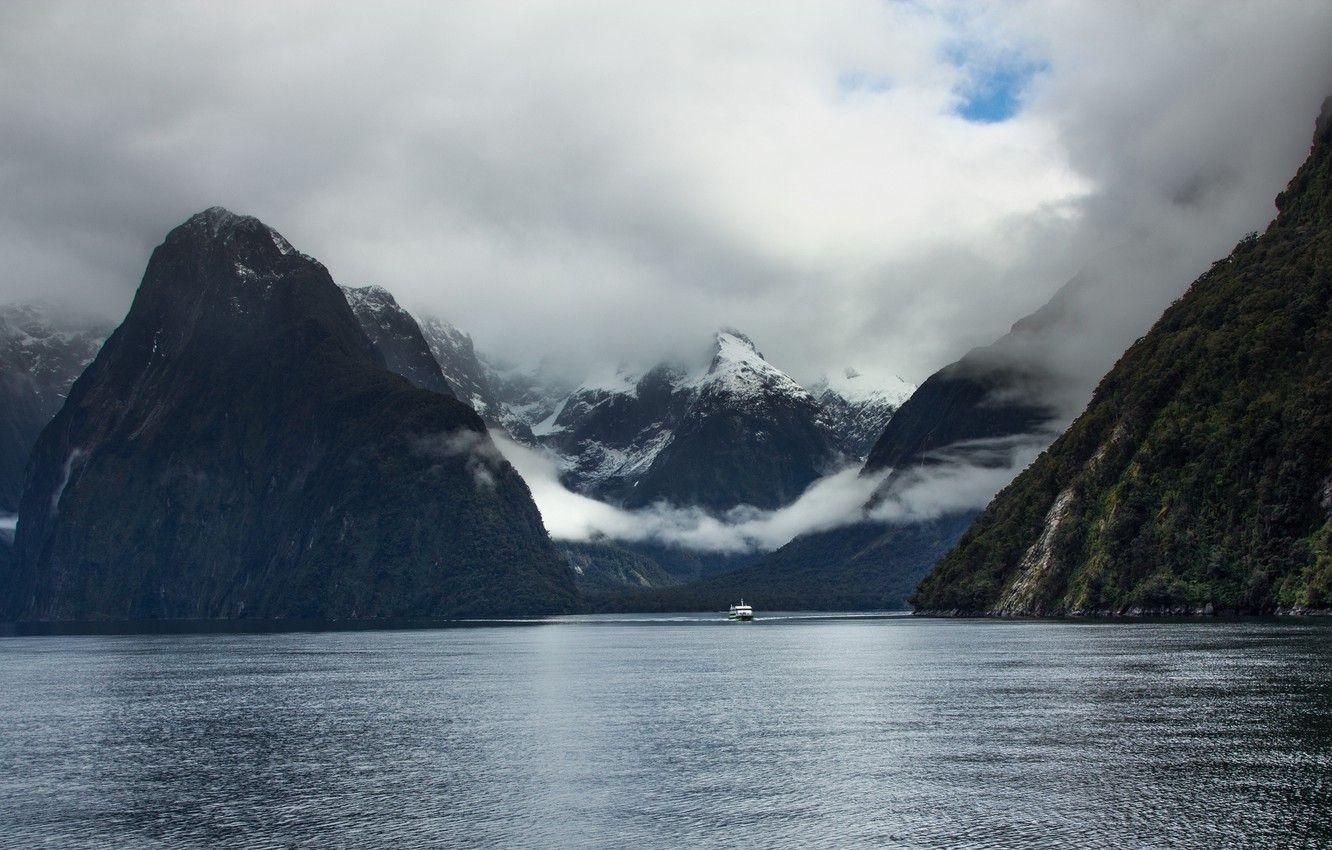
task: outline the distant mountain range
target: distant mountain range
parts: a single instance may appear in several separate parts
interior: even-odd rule
[[[743,504],[771,510],[794,501],[812,481],[842,465],[861,462],[885,425],[916,388],[897,377],[877,382],[850,368],[831,378],[821,378],[809,391],[766,360],[749,337],[730,328],[716,333],[709,359],[699,364],[663,363],[642,372],[624,369],[571,386],[566,380],[534,372],[498,367],[478,353],[470,337],[437,316],[415,320],[380,286],[344,290],[363,328],[385,351],[390,368],[422,387],[436,377],[416,338],[419,331],[444,381],[488,423],[518,441],[552,451],[561,466],[563,482],[575,491],[633,509],[660,502],[721,512]]]
[[[98,356],[109,327],[61,321],[57,313],[32,305],[5,307],[3,380],[15,399],[3,455],[9,471],[9,512],[20,509],[24,466],[34,457],[19,536],[4,552],[9,614],[36,619],[249,616],[371,616],[570,607],[569,587],[669,586],[694,581],[751,561],[753,556],[694,553],[658,544],[561,544],[559,581],[521,590],[488,585],[479,573],[464,581],[493,589],[494,600],[438,598],[427,605],[410,587],[361,602],[317,586],[320,570],[290,547],[304,533],[314,553],[322,544],[312,506],[289,501],[296,495],[255,489],[254,475],[338,478],[337,465],[317,442],[299,448],[291,441],[328,417],[306,393],[335,380],[308,361],[324,345],[328,364],[386,370],[436,397],[463,400],[493,428],[555,454],[573,488],[631,507],[663,502],[720,511],[745,503],[767,509],[791,502],[820,474],[864,456],[871,439],[914,389],[900,378],[875,386],[852,368],[807,390],[769,363],[746,336],[732,329],[717,333],[710,360],[694,367],[665,363],[643,374],[572,386],[557,376],[494,365],[477,352],[469,337],[438,317],[419,321],[379,286],[337,288],[359,335],[353,335],[325,301],[327,272],[262,223],[215,208],[178,227],[156,253],[124,325]],[[354,557],[339,543],[347,576],[367,568],[368,537]],[[236,451],[258,440],[266,447],[243,450],[239,468],[205,448]],[[548,570],[550,551],[544,533],[526,546]],[[311,343],[310,350],[271,338],[280,328]],[[168,542],[158,538],[187,520],[193,528]],[[291,385],[297,364],[310,373],[300,390]],[[432,544],[417,537],[400,551],[418,553]],[[195,492],[194,486],[223,481],[225,492]],[[118,476],[127,486],[114,500],[107,489]],[[324,278],[304,292],[291,281]],[[230,553],[206,559],[210,542]],[[272,432],[260,441],[258,415]],[[143,596],[154,582],[165,596]],[[286,582],[281,593],[263,582]],[[241,364],[255,374],[240,381]]]
[[[1202,276],[1102,381],[1085,412],[1055,441],[1066,383],[1042,342],[1077,334],[1076,280],[992,345],[973,350],[915,388],[900,379],[872,381],[851,368],[803,388],[737,329],[719,330],[707,358],[571,381],[545,372],[499,365],[477,352],[470,337],[438,317],[415,318],[382,287],[337,288],[324,267],[257,220],[212,208],[173,230],[153,254],[127,317],[115,331],[32,305],[0,309],[0,616],[31,621],[178,618],[403,618],[619,609],[710,608],[740,594],[768,608],[897,608],[909,595],[922,613],[1012,616],[1200,612],[1263,613],[1332,610],[1332,176],[1332,101],[1320,116],[1310,157],[1278,200],[1278,219]],[[674,505],[723,519],[730,511],[787,507],[824,474],[857,463],[872,495],[847,525],[800,536],[771,553],[696,552],[656,542],[551,542],[525,484],[492,443],[491,430],[550,454],[568,488],[631,510]],[[966,500],[929,500],[968,475],[1000,482],[1050,446],[982,511]]]
[[[425,374],[434,377],[415,337],[418,329],[445,382],[493,428],[501,429],[516,441],[550,450],[558,458],[564,483],[577,492],[632,508],[659,502],[723,511],[742,504],[769,509],[790,503],[814,480],[839,466],[863,461],[882,429],[916,387],[897,377],[876,381],[851,368],[815,383],[809,391],[766,360],[748,336],[730,329],[717,332],[709,359],[699,364],[663,363],[641,372],[624,369],[571,386],[567,380],[538,372],[499,367],[477,352],[470,336],[436,316],[415,320],[380,286],[345,290],[362,327],[385,351],[390,368],[422,387]]]
[[[883,386],[867,386],[852,369],[837,382],[821,381],[818,397],[767,361],[749,337],[729,328],[715,334],[710,358],[702,364],[661,364],[641,374],[624,370],[600,380],[585,382],[557,404],[550,416],[532,427],[538,443],[556,450],[565,467],[564,480],[572,489],[629,507],[642,507],[658,502],[724,511],[742,504],[771,510],[794,501],[811,482],[834,469],[862,459],[868,430],[877,433],[915,388],[898,378]]]
[[[1010,333],[990,346],[975,350],[932,375],[889,417],[864,464],[861,475],[887,475],[866,509],[903,497],[912,485],[939,469],[999,468],[1022,462],[1018,451],[1048,444],[1057,434],[1050,426],[1057,413],[1052,405],[1040,403],[1043,390],[1059,379],[1015,354],[1025,349],[1026,337],[1064,317],[1059,294],[1048,306],[1014,325]],[[922,517],[885,522],[872,516],[835,528],[802,535],[776,550],[693,586],[646,594],[618,594],[612,602],[618,607],[667,609],[701,604],[704,599],[733,592],[781,606],[822,609],[902,609],[913,590],[941,556],[952,548],[978,511],[974,508],[955,508]]]

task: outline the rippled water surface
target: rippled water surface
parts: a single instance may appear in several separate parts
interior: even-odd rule
[[[8,845],[226,846],[435,845],[501,847],[1237,847],[1332,846],[1332,625],[1316,623],[1059,623],[781,618],[737,625],[689,618],[573,618],[549,624],[387,632],[0,638],[0,839]]]

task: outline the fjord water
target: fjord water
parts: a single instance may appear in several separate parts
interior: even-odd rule
[[[790,617],[740,624],[689,616],[568,618],[541,624],[410,631],[1,638],[0,643],[0,840],[8,845],[247,846],[424,844],[491,847],[650,846],[1113,847],[1326,846],[1332,842],[1332,625],[1318,622],[1057,623]]]

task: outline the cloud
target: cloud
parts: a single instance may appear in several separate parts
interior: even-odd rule
[[[529,486],[549,534],[556,540],[586,541],[601,538],[632,542],[651,541],[688,549],[719,552],[772,551],[800,535],[864,521],[898,523],[922,521],[983,506],[1036,456],[1042,446],[1031,438],[969,443],[936,454],[931,466],[911,469],[889,487],[886,496],[873,500],[890,471],[862,476],[856,467],[839,470],[813,483],[794,503],[773,511],[741,506],[718,516],[697,508],[682,508],[661,504],[638,510],[622,509],[570,491],[559,482],[557,464],[549,454],[496,435],[495,444]]]
[[[559,482],[557,465],[551,455],[496,435],[495,443],[528,485],[548,531],[554,539],[584,541],[602,537],[625,541],[653,541],[696,550],[735,552],[775,549],[800,533],[834,527],[853,521],[861,505],[868,499],[883,476],[860,477],[854,468],[843,470],[815,482],[795,503],[774,511],[764,511],[742,505],[720,517],[698,508],[680,508],[662,504],[639,510],[626,510],[570,491]]]
[[[1328,4],[890,3],[868,0],[768,4],[759,16],[748,3],[408,3],[373,9],[357,3],[109,4],[105,2],[6,2],[0,13],[0,171],[0,299],[46,295],[123,313],[153,245],[188,214],[216,203],[261,216],[348,285],[380,281],[413,310],[438,313],[473,334],[481,350],[522,362],[549,354],[573,370],[676,354],[722,323],[743,327],[778,364],[803,381],[851,365],[921,379],[975,345],[988,343],[1080,269],[1094,266],[1101,281],[1076,345],[1084,388],[1212,260],[1271,216],[1271,199],[1301,159],[1327,78],[1332,9]]]
[[[870,520],[888,523],[905,523],[925,521],[986,506],[996,493],[1010,482],[1037,457],[1050,442],[1049,435],[1036,434],[958,443],[932,453],[929,463],[910,467],[894,478],[884,490],[878,493],[867,514]]]
[[[486,432],[471,431],[462,427],[452,431],[422,435],[412,438],[410,446],[412,451],[420,456],[434,460],[449,460],[462,458],[466,469],[479,489],[493,489],[496,483],[495,475],[505,459]]]

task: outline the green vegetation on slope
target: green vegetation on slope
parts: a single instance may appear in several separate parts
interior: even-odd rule
[[[923,583],[912,601],[920,611],[1019,614],[1155,611],[1264,612],[1332,608],[1332,350],[1332,197],[1329,193],[1332,147],[1331,98],[1320,117],[1311,156],[1278,201],[1279,216],[1262,236],[1249,238],[1199,279],[1121,359],[1099,386],[1087,410],[1056,443],[994,501]]]

